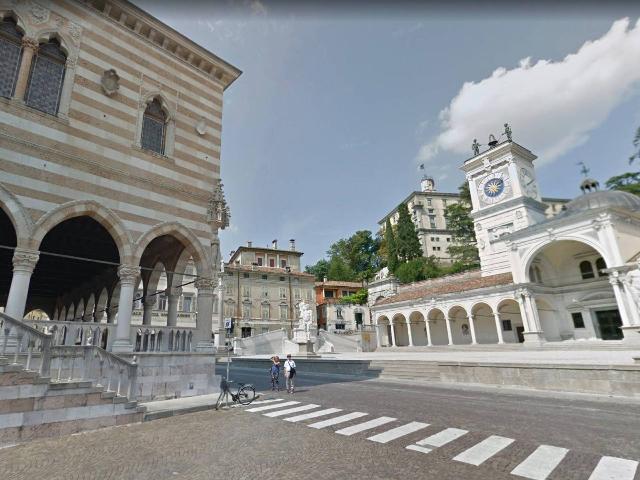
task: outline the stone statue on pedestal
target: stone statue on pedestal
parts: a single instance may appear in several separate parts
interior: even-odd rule
[[[313,322],[313,313],[309,305],[305,302],[301,301],[298,306],[299,312],[299,321],[298,328],[303,329],[307,335],[307,338],[309,338],[311,325]]]

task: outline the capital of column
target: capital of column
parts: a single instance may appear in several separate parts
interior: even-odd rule
[[[146,307],[154,307],[156,303],[156,298],[154,297],[145,297],[143,300],[143,305]]]
[[[208,293],[213,294],[213,290],[214,290],[217,284],[215,280],[211,279],[204,278],[200,278],[195,281],[195,286],[198,291],[199,296],[200,295]]]
[[[167,288],[165,291],[165,295],[168,297],[178,297],[182,295],[183,289],[178,287],[170,287],[172,288]]]
[[[14,271],[20,271],[25,272],[32,273],[39,259],[39,252],[37,251],[19,248],[15,248],[13,258],[12,260]]]
[[[30,37],[23,37],[21,43],[23,48],[26,49],[30,50],[36,53],[39,47],[39,43],[38,40]]]
[[[621,281],[620,275],[619,272],[614,270],[609,275],[609,283],[614,286],[620,283]]]
[[[134,285],[140,275],[141,270],[139,266],[126,265],[124,264],[119,266],[117,271],[120,281],[121,285]]]

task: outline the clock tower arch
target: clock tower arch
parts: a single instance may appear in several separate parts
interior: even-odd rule
[[[471,215],[474,223],[483,277],[511,271],[510,257],[511,254],[507,240],[509,234],[545,220],[546,206],[541,200],[533,163],[537,157],[527,149],[512,141],[508,140],[493,147],[466,160],[461,168],[465,173],[470,189],[472,204]]]

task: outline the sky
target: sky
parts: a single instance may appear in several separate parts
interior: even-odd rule
[[[470,156],[473,138],[486,145],[489,134],[501,135],[505,121],[511,125],[514,140],[538,155],[536,170],[542,196],[572,198],[580,194],[578,186],[582,178],[578,162],[584,162],[601,185],[612,176],[639,168],[628,164],[634,133],[640,122],[640,5],[633,2],[565,4],[538,2],[522,9],[505,2],[473,7],[471,3],[448,3],[449,7],[415,3],[275,2],[251,0],[202,1],[134,0],[137,5],[243,71],[241,77],[225,91],[223,119],[221,173],[232,217],[230,227],[221,233],[223,256],[249,241],[264,247],[277,238],[283,248],[294,238],[307,266],[322,258],[332,242],[364,229],[377,232],[377,222],[420,185],[422,163],[440,191],[454,193],[465,178],[458,167]]]

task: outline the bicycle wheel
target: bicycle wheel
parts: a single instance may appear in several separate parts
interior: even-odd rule
[[[241,387],[238,392],[238,401],[243,405],[249,405],[255,398],[255,389],[253,385],[248,384]]]

